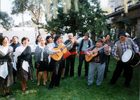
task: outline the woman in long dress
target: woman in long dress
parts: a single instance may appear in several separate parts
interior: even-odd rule
[[[27,37],[23,37],[21,41],[22,45],[21,46],[16,48],[15,57],[16,58],[18,58],[14,61],[17,61],[17,78],[21,83],[22,89],[24,92],[27,88],[28,90],[27,84],[28,80],[32,80],[33,78],[33,72],[32,59],[31,52],[31,48],[32,47],[28,46],[29,39]]]
[[[13,70],[12,65],[13,55],[13,51],[12,47],[8,45],[9,41],[8,37],[2,37],[0,43],[1,47],[0,45],[0,87],[2,87],[3,97],[6,97],[8,95],[13,95],[9,92],[10,86],[11,85],[13,84]]]

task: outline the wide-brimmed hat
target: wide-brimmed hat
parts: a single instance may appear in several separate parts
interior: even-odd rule
[[[85,35],[87,35],[89,38],[90,33],[88,32],[86,32]]]
[[[124,31],[120,31],[118,37],[118,39],[120,35],[122,35],[126,36]]]
[[[100,38],[99,38],[95,41],[98,42],[102,42],[103,43],[102,39]]]

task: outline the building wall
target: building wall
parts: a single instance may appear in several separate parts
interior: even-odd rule
[[[121,21],[124,19],[132,19],[140,17],[140,8],[138,8],[138,9],[130,11],[129,13],[125,14],[124,18],[123,16],[122,18],[121,15],[115,16],[113,20],[112,19],[113,23]]]

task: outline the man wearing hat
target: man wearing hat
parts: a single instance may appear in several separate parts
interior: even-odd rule
[[[112,79],[110,81],[109,85],[111,85],[115,84],[118,79],[120,76],[122,71],[124,70],[125,74],[125,84],[124,82],[125,87],[130,88],[130,82],[132,78],[133,70],[133,68],[129,65],[125,63],[123,63],[121,58],[124,52],[128,49],[132,49],[137,53],[139,53],[139,49],[137,45],[135,43],[131,38],[126,39],[126,36],[124,32],[122,31],[120,31],[118,37],[120,40],[117,41],[114,46],[112,52],[113,57],[117,60],[117,65],[112,77]]]
[[[96,70],[96,68],[98,72],[96,84],[98,86],[100,86],[102,81],[104,77],[105,65],[106,61],[106,57],[105,56],[109,54],[109,50],[107,45],[104,45],[103,48],[101,48],[103,44],[103,42],[101,38],[98,38],[96,42],[96,46],[93,46],[85,50],[85,54],[87,54],[90,58],[91,54],[91,53],[87,51],[91,51],[95,49],[95,50],[99,50],[99,54],[95,57],[94,58],[92,62],[90,64],[89,72],[87,86],[89,86],[93,83],[94,77],[94,75]]]
[[[85,59],[85,50],[90,47],[92,46],[92,42],[89,38],[89,33],[88,31],[85,35],[84,39],[82,39],[79,43],[79,47],[77,49],[77,57],[79,57],[79,61],[78,72],[78,77],[81,77],[81,70],[83,62],[84,60],[85,62],[85,77],[88,78],[88,73],[89,61],[88,63]]]

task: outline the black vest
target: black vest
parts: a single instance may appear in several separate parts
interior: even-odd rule
[[[106,56],[104,52],[104,48],[100,50],[99,53],[100,63],[103,64],[106,60],[105,56]],[[95,47],[96,48],[96,46],[92,48],[92,51]]]
[[[73,47],[68,51],[72,52],[75,52],[76,50],[76,46],[75,41]],[[66,44],[70,42],[70,40],[66,40]]]

